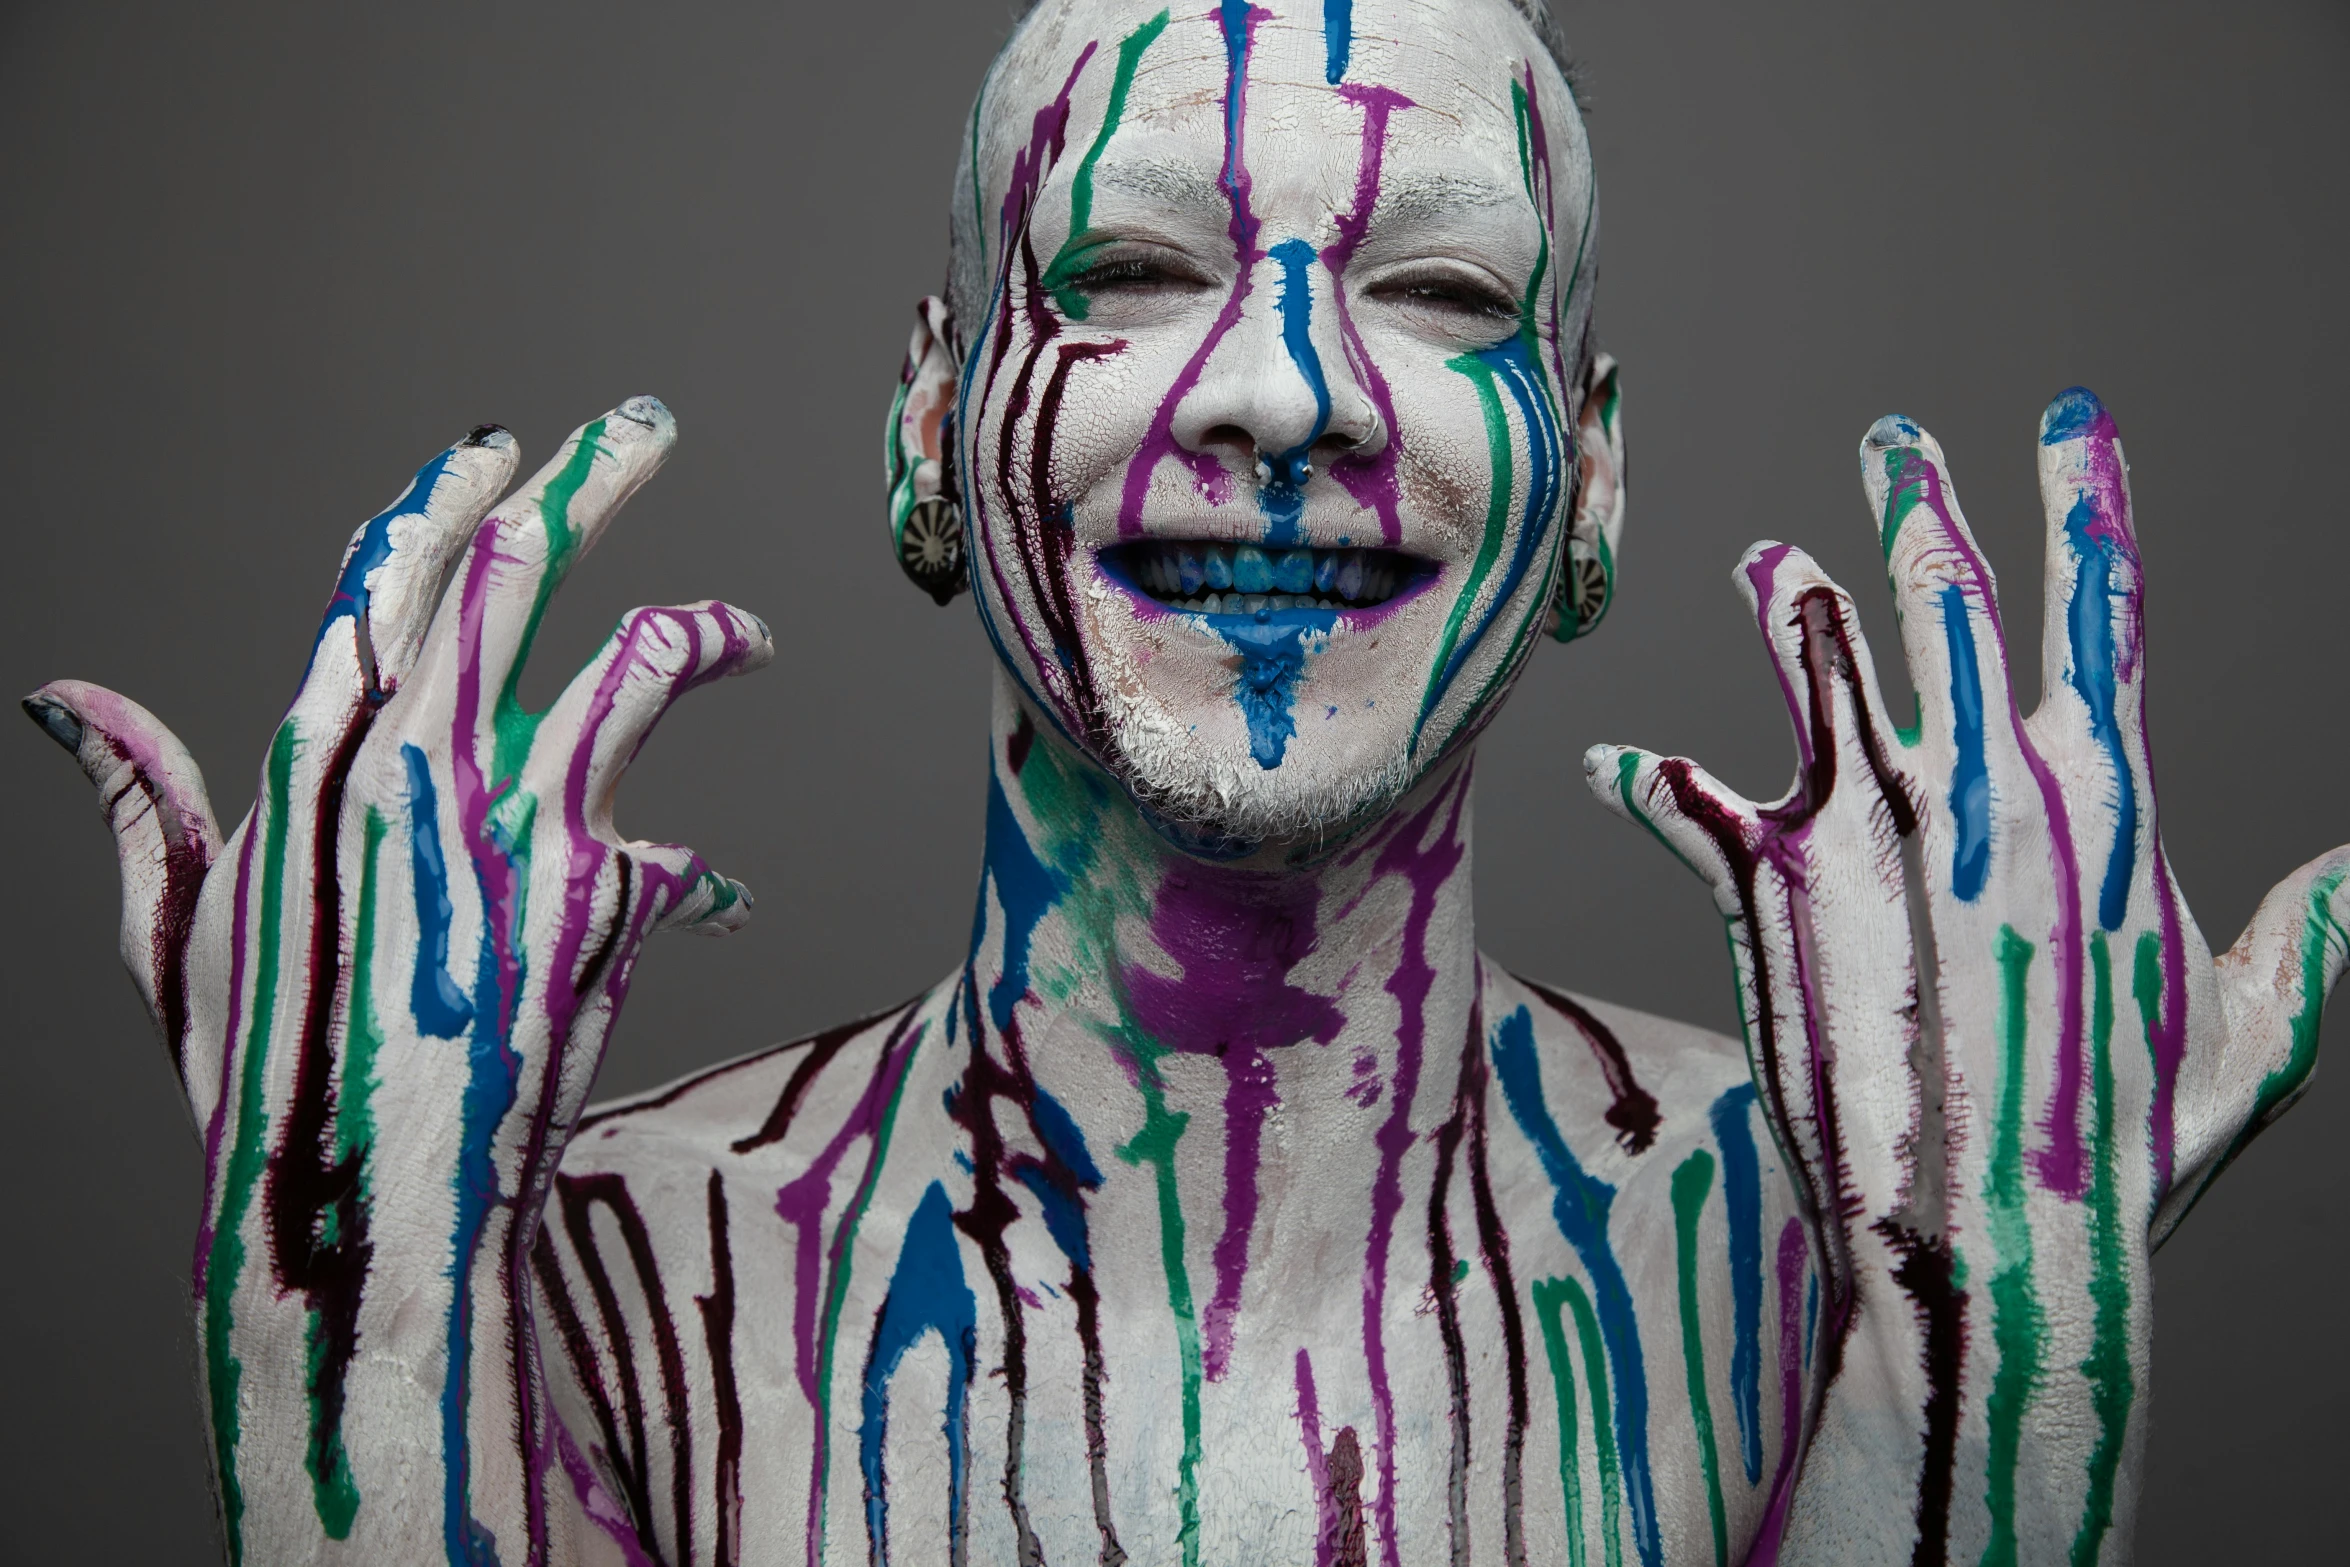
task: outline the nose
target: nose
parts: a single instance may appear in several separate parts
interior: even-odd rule
[[[1294,490],[1341,458],[1368,456],[1385,446],[1387,431],[1346,347],[1331,275],[1304,239],[1290,239],[1272,247],[1261,258],[1242,312],[1213,350],[1198,382],[1179,407],[1170,432],[1187,449],[1254,470],[1259,486]]]

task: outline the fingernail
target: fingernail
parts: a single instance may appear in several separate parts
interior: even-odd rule
[[[1915,422],[1904,416],[1889,413],[1871,426],[1865,438],[1866,444],[1880,450],[1919,445],[1923,438],[1923,431]]]
[[[2059,393],[2044,412],[2041,424],[2041,441],[2043,445],[2054,445],[2088,435],[2105,410],[2096,395],[2087,388],[2075,386]]]
[[[513,444],[513,437],[504,427],[494,424],[487,424],[473,428],[461,444],[470,447],[502,448]]]
[[[24,699],[21,704],[27,715],[64,749],[77,755],[83,736],[83,727],[77,716],[63,704],[51,698],[37,694]]]
[[[615,410],[618,415],[648,428],[657,428],[664,419],[672,417],[660,399],[649,395],[639,395],[627,399]]]

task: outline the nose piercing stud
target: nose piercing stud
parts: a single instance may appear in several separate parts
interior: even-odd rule
[[[1270,464],[1264,459],[1260,457],[1255,464],[1254,470],[1257,483],[1261,487],[1269,486],[1272,482],[1273,474]]]

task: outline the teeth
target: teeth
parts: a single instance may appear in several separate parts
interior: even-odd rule
[[[1384,549],[1295,547],[1271,553],[1259,545],[1188,541],[1144,542],[1116,547],[1107,558],[1131,585],[1178,610],[1208,614],[1250,615],[1298,609],[1341,611],[1381,605],[1419,576],[1412,559]]]

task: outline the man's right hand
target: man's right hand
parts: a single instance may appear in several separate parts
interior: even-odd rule
[[[565,573],[674,444],[675,420],[656,399],[635,398],[575,433],[552,464],[493,511],[518,459],[511,436],[485,427],[425,465],[404,495],[354,535],[297,695],[269,747],[253,811],[223,845],[195,762],[154,717],[117,694],[69,680],[42,688],[24,706],[89,774],[117,839],[124,893],[122,952],[165,1037],[206,1145],[206,1190],[194,1280],[216,1462],[232,1560],[542,1560],[567,1556],[562,1508],[548,1505],[554,1444],[528,1328],[526,1254],[567,1133],[584,1105],[644,936],[656,927],[732,930],[748,915],[748,895],[683,847],[617,840],[609,806],[619,776],[671,701],[693,685],[763,665],[773,650],[758,619],[720,603],[635,610],[546,712],[526,711],[516,692],[534,634]]]

